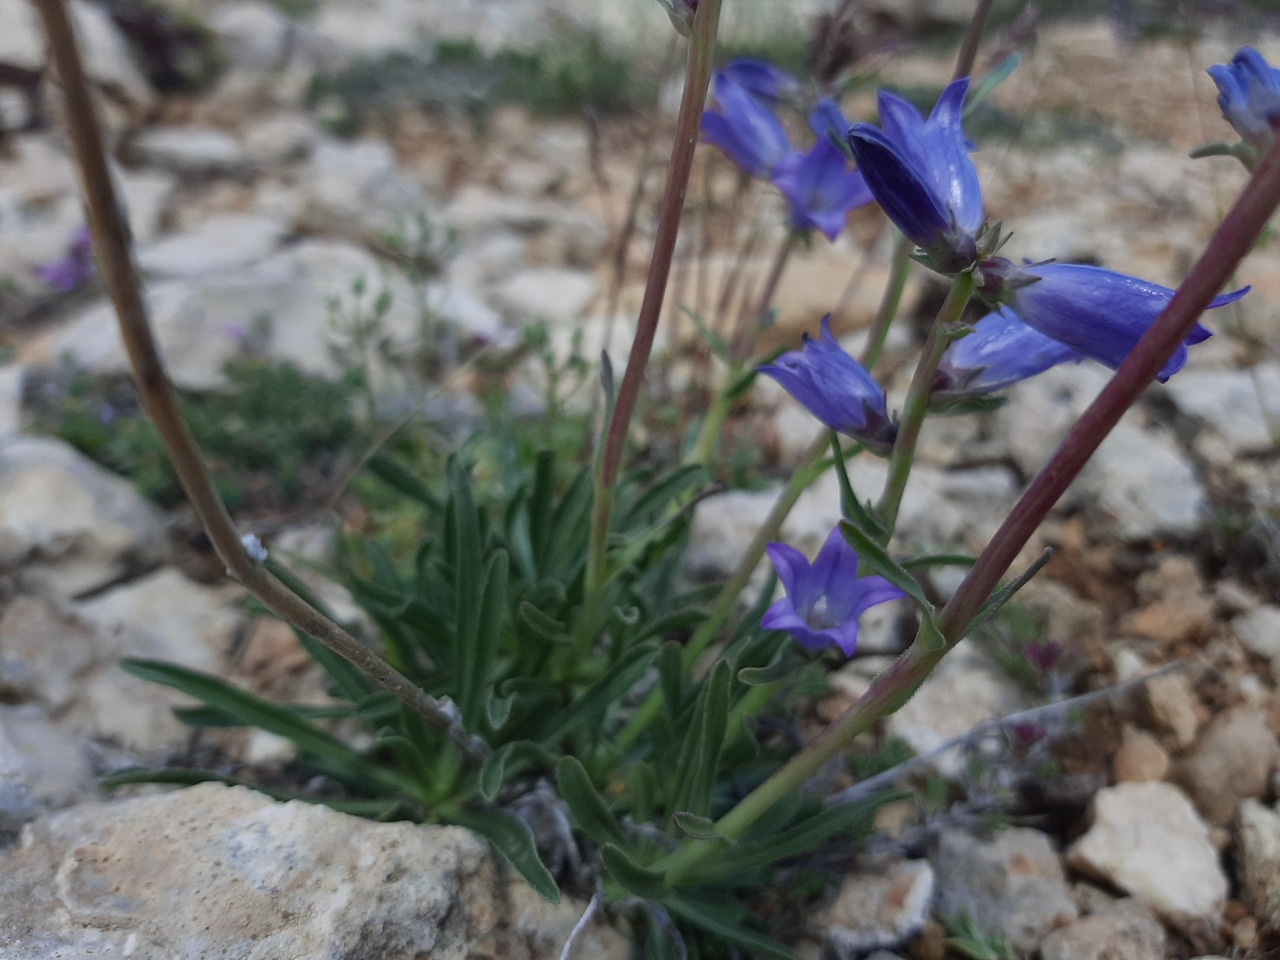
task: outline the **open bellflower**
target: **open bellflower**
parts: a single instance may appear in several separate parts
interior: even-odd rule
[[[770,180],[787,198],[791,228],[800,231],[819,230],[832,241],[838,236],[851,209],[869,203],[873,199],[861,174],[850,169],[846,155],[825,132],[831,125],[848,127],[833,102],[824,99],[814,109],[810,123],[820,136],[808,152],[793,149],[783,127],[768,103],[791,92],[786,82],[794,79],[766,64],[755,61],[734,61],[715,76],[715,93],[718,109],[705,111],[702,122],[702,138],[718,147],[749,175]]]
[[[998,276],[1004,285],[1003,300],[1024,323],[1042,333],[1113,369],[1118,367],[1175,295],[1174,289],[1103,268],[1077,264],[1049,263],[1017,266],[1007,261],[993,261],[983,264],[984,273]],[[1162,383],[1185,365],[1189,346],[1201,343],[1213,334],[1198,323],[1156,376]],[[1244,297],[1249,287],[1213,298],[1208,308],[1220,307]]]
[[[1225,118],[1247,144],[1261,152],[1274,141],[1280,121],[1280,71],[1270,66],[1260,53],[1252,47],[1243,47],[1233,58],[1231,63],[1211,66],[1207,69],[1219,90],[1218,103]]]
[[[828,428],[857,440],[870,450],[882,454],[890,451],[898,429],[887,415],[885,392],[865,368],[841,348],[832,333],[829,314],[821,321],[821,336],[817,341],[805,333],[802,350],[785,353],[772,363],[760,367],[759,372],[772,378]]]
[[[93,276],[95,272],[91,234],[85,225],[76,230],[62,257],[38,268],[36,274],[47,285],[57,291],[65,293],[73,291],[87,283]]]
[[[974,148],[962,130],[964,102],[970,84],[967,77],[952,82],[943,92],[927,120],[905,99],[883,90],[878,93],[881,128],[865,123],[854,124],[848,133],[849,144],[872,194],[890,219],[908,239],[923,251],[925,261],[940,272],[951,273],[968,268],[978,257],[978,240],[985,218],[981,186],[969,153]]]
[[[858,619],[867,610],[875,605],[904,597],[905,593],[880,576],[857,577],[859,557],[837,528],[832,530],[812,565],[799,550],[782,543],[769,543],[766,549],[787,595],[773,604],[764,615],[762,625],[765,629],[789,632],[806,649],[815,650],[830,646],[838,647],[847,657],[854,653],[858,637]]]
[[[951,343],[943,354],[936,376],[933,394],[938,400],[988,394],[1004,389],[1064,362],[1081,362],[1085,356],[1073,348],[1041,333],[1026,324],[1008,307],[1000,307],[975,323],[970,333]]]

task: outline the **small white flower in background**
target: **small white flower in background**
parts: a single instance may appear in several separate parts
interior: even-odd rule
[[[256,535],[252,533],[248,533],[241,536],[241,541],[247,552],[252,559],[257,562],[264,562],[268,557],[268,552]]]

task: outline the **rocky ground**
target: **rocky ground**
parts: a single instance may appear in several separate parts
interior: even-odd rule
[[[1217,334],[1166,387],[1154,387],[1111,436],[1026,555],[1054,545],[1057,556],[1025,594],[1057,652],[1028,687],[987,650],[960,649],[881,733],[931,757],[953,784],[942,809],[904,803],[882,810],[876,840],[796,946],[804,956],[933,958],[1006,954],[946,952],[961,915],[1042,960],[1280,955],[1280,456],[1280,244],[1264,242],[1239,271],[1254,293],[1212,318]],[[519,883],[495,874],[481,843],[460,829],[374,823],[218,785],[108,799],[100,775],[187,748],[190,734],[170,714],[176,698],[119,670],[121,656],[149,656],[223,674],[263,694],[302,699],[320,688],[288,631],[246,612],[237,587],[196,578],[174,531],[188,526],[61,441],[31,433],[31,384],[66,362],[104,375],[126,370],[109,307],[96,283],[68,295],[51,291],[35,270],[62,255],[82,220],[54,87],[45,79],[36,99],[0,86],[0,116],[9,132],[0,141],[0,336],[14,359],[0,367],[0,957],[555,957],[583,904],[547,907]],[[100,6],[74,0],[163,348],[180,387],[215,390],[253,322],[269,316],[255,348],[323,375],[337,372],[328,317],[359,308],[358,279],[392,292],[383,330],[397,348],[416,347],[424,302],[461,347],[503,354],[535,317],[562,351],[580,331],[589,357],[605,342],[618,363],[626,356],[619,331],[639,300],[656,174],[628,250],[615,252],[637,168],[671,121],[661,110],[581,122],[499,105],[478,125],[464,109],[401,107],[354,139],[335,136],[305,95],[315,74],[400,45],[417,31],[474,39],[495,51],[576,23],[660,58],[668,32],[654,3],[568,4],[552,18],[541,3],[326,2],[297,19],[256,0],[186,3],[218,43],[220,79],[199,93],[161,94]],[[1236,43],[1223,26],[1202,39],[1126,44],[1102,21],[1050,26],[995,98],[990,131],[975,133],[990,210],[1014,230],[1017,255],[1083,258],[1173,284],[1185,271],[1244,178],[1231,160],[1187,160],[1191,147],[1227,135],[1202,66],[1228,59]],[[1107,381],[1103,369],[1062,367],[1016,389],[1008,406],[985,417],[931,421],[899,524],[904,544],[978,549],[1069,424]],[[778,343],[833,311],[854,343],[874,310],[889,251],[875,214],[863,211],[836,245],[819,242],[793,262],[776,295]],[[725,213],[737,177],[714,162],[691,190],[691,224],[673,299],[705,304],[773,207],[753,195],[749,223]],[[706,575],[726,573],[777,491],[776,487],[728,492],[700,506],[692,563]],[[760,383],[728,427],[764,453],[766,475],[782,474],[809,442],[813,424],[770,383]],[[416,213],[456,232],[458,249],[442,272],[414,283],[385,237],[412,231]],[[865,654],[832,677],[836,694],[814,712],[829,717],[882,667],[903,613],[891,609],[866,626]],[[27,0],[0,0],[0,69],[37,77],[44,53]],[[659,352],[665,388],[678,393],[702,375],[690,325],[672,309]],[[830,529],[840,494],[830,475],[804,496],[784,532],[811,553]],[[1090,702],[1088,711],[1036,714],[1031,745],[983,723],[1054,700],[1130,683],[1173,663],[1178,668]],[[331,518],[313,514],[275,532],[268,545],[282,555],[324,558]],[[909,44],[883,68],[886,82],[912,87],[944,82],[950,64]],[[433,386],[432,401],[455,417],[475,416],[477,377],[465,366]],[[760,37],[779,27],[768,4],[730,4],[729,37]],[[504,376],[512,406],[537,411],[540,369],[514,363]],[[244,763],[280,761],[282,743],[259,733],[220,745]],[[627,956],[623,936],[597,923],[579,956]],[[902,4],[918,19],[963,20],[967,4]],[[936,294],[921,275],[907,289],[906,310],[925,310]],[[747,278],[768,270],[769,236],[746,253]],[[874,490],[883,465],[855,461],[854,486]],[[988,814],[1013,809],[1012,823],[992,834]],[[892,343],[891,364],[909,355],[907,330]],[[1280,43],[1252,38],[1274,61]]]

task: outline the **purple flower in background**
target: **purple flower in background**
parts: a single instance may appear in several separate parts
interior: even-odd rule
[[[715,90],[718,110],[707,110],[702,117],[703,139],[715,145],[748,174],[771,181],[788,200],[791,227],[796,230],[818,229],[832,241],[839,235],[849,211],[874,199],[860,173],[850,169],[846,153],[832,142],[828,133],[849,128],[835,103],[827,99],[818,102],[809,120],[819,138],[808,152],[794,150],[781,123],[769,105],[774,98],[790,91],[787,83],[795,79],[759,61],[735,61],[716,75]]]
[[[1218,102],[1224,117],[1245,141],[1260,151],[1274,140],[1276,127],[1280,122],[1280,71],[1270,66],[1258,51],[1251,47],[1244,47],[1233,58],[1231,63],[1211,66],[1207,69],[1219,90]]]
[[[887,415],[885,392],[866,369],[840,347],[831,331],[829,314],[821,321],[821,337],[816,341],[805,333],[802,350],[785,353],[772,363],[759,367],[759,372],[771,377],[827,427],[859,441],[875,453],[887,453],[896,435],[896,426]]]
[[[767,105],[742,86],[729,80],[723,71],[716,76],[715,93],[719,111],[704,111],[701,128],[704,139],[718,147],[736,164],[751,176],[766,178],[771,176],[774,170],[792,151],[786,133],[777,117]]]
[[[985,219],[979,176],[968,154],[974,148],[962,130],[963,107],[969,84],[968,77],[952,82],[943,92],[927,120],[905,99],[883,90],[877,95],[882,127],[864,123],[854,124],[848,134],[850,146],[874,197],[894,224],[944,273],[966,268],[977,258],[977,238]]]
[[[774,603],[764,615],[762,625],[765,629],[787,631],[806,649],[815,650],[834,645],[850,656],[855,652],[858,636],[858,617],[875,605],[904,597],[905,593],[880,576],[857,577],[859,557],[837,528],[832,531],[812,565],[796,548],[780,543],[769,543],[766,549],[787,595]]]
[[[971,332],[950,344],[942,356],[932,395],[943,399],[992,393],[1034,376],[1058,364],[1069,361],[1080,362],[1085,357],[1073,348],[1041,333],[1024,323],[1008,307],[1000,307],[974,324]]]
[[[873,198],[862,175],[849,168],[846,156],[840,148],[828,140],[818,140],[807,154],[793,153],[779,164],[773,174],[772,181],[788,200],[792,228],[798,230],[818,229],[833,242],[843,228],[850,210],[871,202]]]
[[[1172,299],[1175,290],[1151,282],[1095,266],[1055,263],[1016,266],[1006,260],[985,262],[983,270],[1005,283],[1005,302],[1023,322],[1042,333],[1111,368],[1116,369]],[[1188,346],[1201,343],[1213,334],[1198,323],[1156,377],[1163,383],[1186,364]],[[1216,297],[1209,304],[1210,310],[1241,299],[1251,288],[1247,287]]]
[[[57,291],[65,293],[73,291],[86,283],[93,277],[95,270],[93,258],[92,239],[87,226],[81,226],[74,234],[62,258],[56,260],[37,269],[37,275],[43,282]]]

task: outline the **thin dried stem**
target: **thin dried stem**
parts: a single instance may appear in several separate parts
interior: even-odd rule
[[[449,737],[473,764],[482,763],[489,750],[485,742],[466,733],[455,705],[448,700],[429,696],[347,632],[274,578],[249,554],[211,480],[198,447],[183,418],[150,325],[147,307],[133,259],[128,227],[109,172],[102,137],[64,0],[36,0],[65,99],[65,114],[84,192],[89,224],[101,270],[119,320],[121,335],[143,406],[161,436],[178,479],[228,573],[282,619],[320,641]]]

